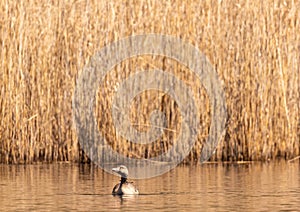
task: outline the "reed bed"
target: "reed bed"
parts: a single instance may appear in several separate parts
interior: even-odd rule
[[[22,1],[0,1],[0,140],[0,163],[22,163],[62,161],[84,162],[89,160],[79,146],[72,116],[72,99],[77,77],[92,56],[104,46],[114,41],[131,35],[151,33],[173,35],[193,44],[205,54],[217,71],[225,89],[228,117],[226,133],[211,160],[231,161],[268,160],[278,158],[290,159],[300,155],[300,3],[294,0],[278,1],[273,0],[259,1],[148,1],[144,0],[136,1],[72,0],[68,1],[50,0],[26,0]],[[199,110],[199,119],[202,125],[195,146],[184,162],[196,162],[201,153],[201,148],[209,132],[210,116],[209,100],[200,82],[196,80],[189,70],[177,62],[163,56],[139,56],[122,62],[109,72],[99,90],[95,110],[100,131],[106,136],[108,142],[114,150],[131,157],[148,158],[162,153],[173,145],[180,127],[181,118],[177,103],[167,95],[158,91],[148,91],[135,98],[130,111],[131,120],[138,130],[144,131],[149,128],[149,112],[154,109],[158,109],[166,113],[168,126],[162,138],[150,145],[137,145],[117,136],[111,117],[111,107],[112,97],[120,82],[136,70],[160,68],[173,73],[192,87]]]

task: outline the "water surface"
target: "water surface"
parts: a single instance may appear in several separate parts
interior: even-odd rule
[[[154,178],[141,180],[134,180],[140,191],[141,195],[119,197],[111,195],[112,188],[119,181],[118,177],[105,172],[95,166],[71,164],[66,163],[58,164],[22,165],[0,165],[0,211],[7,211],[120,211],[148,211],[232,211],[300,211],[300,165],[298,161],[293,163],[281,162],[238,164],[208,164],[188,166],[180,166],[163,175]]]

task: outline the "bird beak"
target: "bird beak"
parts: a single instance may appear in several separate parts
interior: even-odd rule
[[[112,171],[114,172],[118,172],[120,170],[117,168],[113,168]]]

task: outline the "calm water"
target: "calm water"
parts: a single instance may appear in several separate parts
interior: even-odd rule
[[[142,195],[137,196],[115,197],[111,195],[112,188],[120,180],[116,176],[108,174],[95,166],[70,164],[28,165],[10,166],[0,165],[0,211],[7,211],[120,211],[144,211],[148,210],[155,211],[281,211],[300,211],[300,165],[298,161],[294,163],[280,162],[244,164],[207,164],[195,166],[180,166],[166,174],[158,177],[144,180],[134,180]]]

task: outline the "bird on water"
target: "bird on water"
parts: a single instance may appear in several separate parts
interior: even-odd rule
[[[113,189],[112,194],[115,195],[130,195],[139,194],[139,193],[138,189],[134,186],[132,182],[128,182],[127,180],[128,174],[128,170],[126,166],[122,165],[116,168],[113,168],[112,171],[122,176],[121,177],[120,183],[116,184]]]

